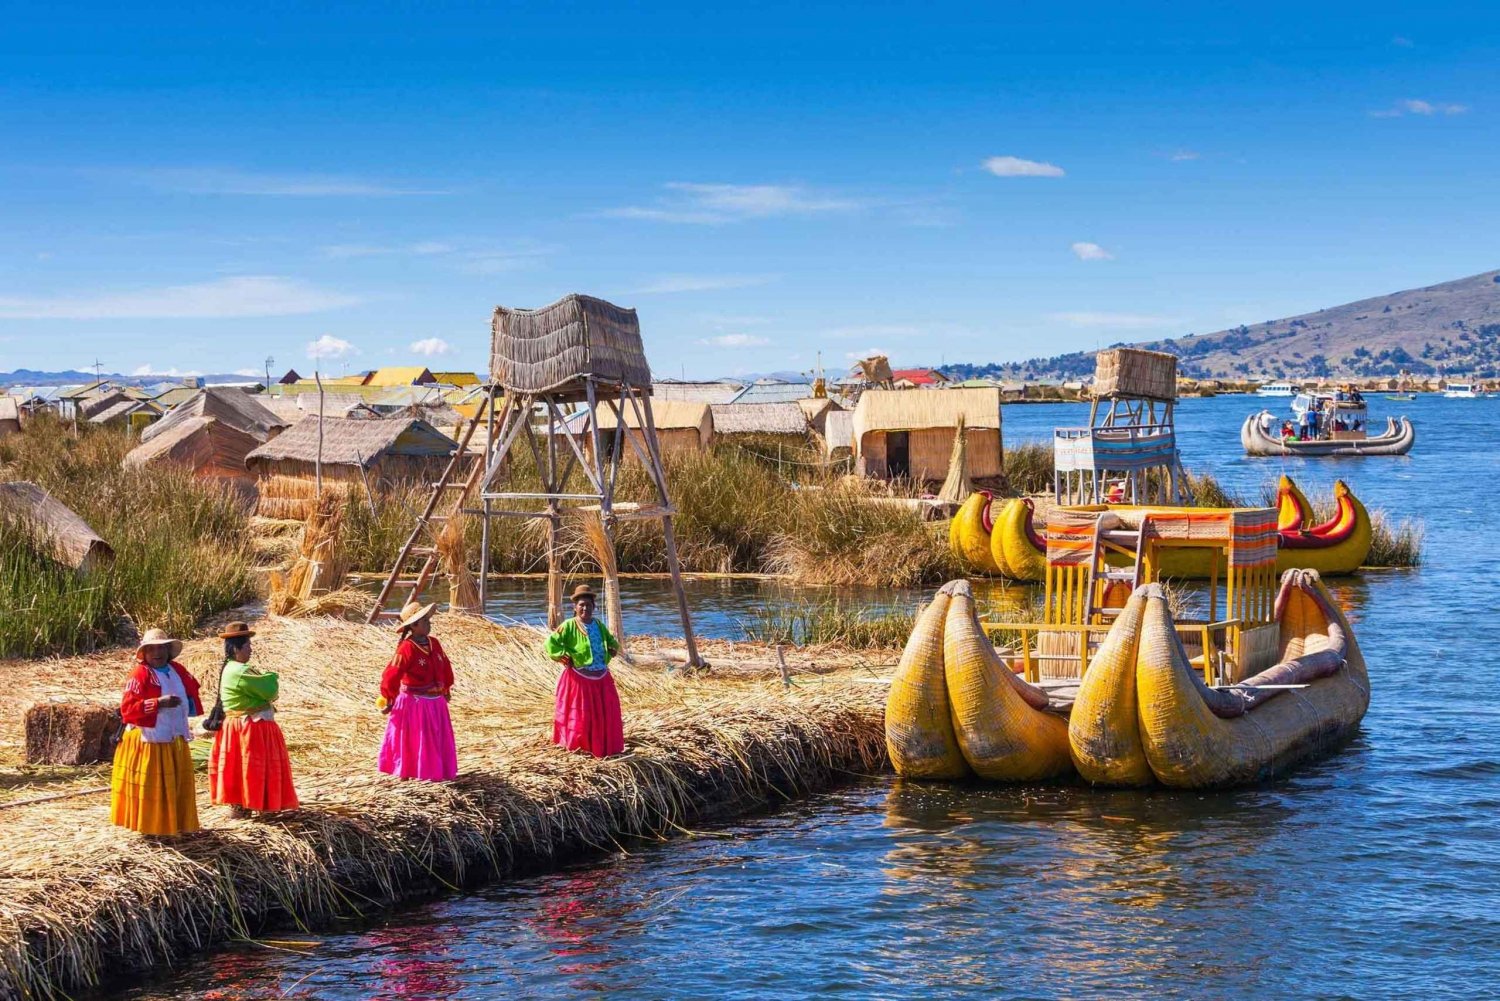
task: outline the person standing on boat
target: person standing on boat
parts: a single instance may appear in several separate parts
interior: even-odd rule
[[[563,665],[564,669],[557,683],[552,741],[570,750],[585,750],[597,757],[606,757],[624,751],[622,712],[616,687],[608,668],[608,661],[620,652],[619,642],[604,625],[594,618],[596,595],[587,585],[579,585],[570,597],[575,614],[547,638],[544,648],[547,656]]]
[[[1307,441],[1310,436],[1310,430],[1314,419],[1312,409],[1308,408],[1301,413],[1298,418],[1299,436],[1299,440]]]
[[[401,637],[395,655],[385,669],[381,680],[379,706],[389,717],[387,730],[378,756],[379,771],[406,779],[446,782],[457,775],[456,747],[448,705],[454,680],[451,664],[437,639],[431,635],[431,617],[436,605],[409,602],[402,610],[397,629]]]
[[[224,641],[225,663],[220,676],[220,701],[225,716],[215,738],[209,765],[209,783],[212,802],[229,806],[237,817],[253,811],[268,812],[298,808],[299,802],[293,784],[289,759],[282,733],[275,719],[280,677],[274,672],[263,671],[249,665],[252,652],[251,638],[256,634],[244,621],[234,621],[219,635]]]
[[[193,764],[188,744],[191,736],[189,717],[203,714],[198,682],[176,659],[184,644],[157,627],[146,630],[136,651],[136,662],[123,689],[120,711],[125,730],[115,753],[112,770],[110,814],[111,822],[147,835],[171,835],[199,830]]]

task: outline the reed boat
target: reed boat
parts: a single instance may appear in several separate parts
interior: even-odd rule
[[[1276,456],[1297,455],[1321,457],[1332,456],[1370,456],[1403,455],[1410,451],[1415,441],[1415,430],[1409,418],[1387,418],[1387,426],[1382,434],[1371,436],[1362,431],[1337,431],[1329,438],[1302,440],[1275,435],[1276,417],[1269,411],[1263,410],[1246,418],[1241,430],[1241,441],[1246,453],[1253,456]]]
[[[991,576],[1000,575],[1008,576],[994,558],[990,540],[992,531],[991,510],[993,498],[991,492],[981,490],[973,493],[962,503],[949,523],[949,549],[971,570]]]
[[[1327,522],[1312,524],[1313,506],[1293,480],[1283,474],[1278,484],[1276,501],[1278,538],[1277,571],[1299,568],[1317,569],[1323,575],[1349,574],[1357,570],[1368,556],[1373,538],[1373,523],[1368,511],[1343,480],[1335,482],[1335,513]],[[961,527],[956,516],[949,538],[961,532],[962,548],[956,543],[952,549],[973,571],[1025,581],[1043,582],[1047,566],[1046,543],[1035,527],[1035,507],[1029,497],[989,501],[989,513],[980,512],[973,496],[968,503],[975,503]],[[1215,576],[1214,554],[1206,549],[1180,549],[1162,553],[1162,576],[1171,579],[1209,579]],[[1097,505],[1087,509],[1132,512],[1150,511],[1150,507],[1123,505]],[[989,558],[981,565],[970,554],[979,552],[988,525]],[[1109,555],[1110,564],[1121,567],[1129,562],[1129,554],[1117,553]]]
[[[1275,603],[1276,663],[1265,670],[1228,685],[1210,686],[1190,661],[1162,586],[1148,583],[1137,590],[1120,613],[1082,681],[1069,722],[1070,747],[1080,775],[1093,784],[1135,786],[1157,783],[1177,788],[1208,788],[1251,783],[1268,779],[1309,758],[1337,747],[1356,731],[1369,705],[1369,675],[1348,623],[1313,570],[1289,570],[1282,577]]]
[[[992,781],[1033,781],[1070,775],[1073,771],[1066,718],[1049,710],[1049,695],[1017,675],[1000,657],[981,626],[968,580],[948,582],[919,617],[892,682],[886,710],[887,748],[895,771],[904,778],[955,779],[971,774]]]

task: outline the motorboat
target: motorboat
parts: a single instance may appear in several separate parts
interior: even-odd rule
[[[1289,382],[1274,382],[1261,385],[1256,391],[1256,395],[1264,397],[1293,397],[1296,392],[1295,387]]]
[[[1482,398],[1485,394],[1483,390],[1473,384],[1465,383],[1448,383],[1443,393],[1444,398],[1455,399],[1473,399]]]

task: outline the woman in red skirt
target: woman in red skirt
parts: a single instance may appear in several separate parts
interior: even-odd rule
[[[292,781],[290,764],[282,732],[275,720],[275,703],[279,695],[279,675],[249,666],[254,632],[244,621],[231,622],[221,636],[225,646],[225,664],[220,677],[220,698],[224,712],[224,723],[215,735],[208,774],[212,802],[231,807],[234,814],[242,817],[251,811],[268,812],[298,808],[299,802]]]
[[[565,666],[556,689],[553,741],[570,750],[585,750],[599,758],[624,751],[623,726],[619,697],[607,664],[620,650],[618,641],[605,626],[594,618],[596,595],[585,585],[578,585],[571,597],[575,616],[562,624],[547,640],[544,648],[547,656]]]

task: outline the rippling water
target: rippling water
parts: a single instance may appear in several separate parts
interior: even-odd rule
[[[1319,493],[1340,475],[1372,506],[1425,518],[1427,563],[1420,571],[1373,573],[1337,587],[1372,671],[1373,700],[1360,736],[1339,754],[1266,786],[1223,793],[915,785],[887,779],[862,782],[762,817],[402,912],[349,934],[295,937],[317,943],[302,954],[256,949],[217,955],[128,995],[143,998],[314,997],[794,997],[922,998],[940,996],[1440,997],[1500,994],[1500,835],[1500,699],[1495,682],[1500,633],[1495,622],[1500,401],[1372,402],[1372,410],[1399,406],[1418,422],[1419,444],[1408,459],[1252,460],[1239,456],[1237,425],[1253,402],[1226,397],[1185,403],[1180,412],[1185,459],[1233,486],[1253,492],[1284,469]],[[1079,407],[1007,407],[1006,440],[1047,437],[1053,425],[1082,421]],[[704,614],[706,632],[728,635],[751,592],[722,587],[724,613]]]

